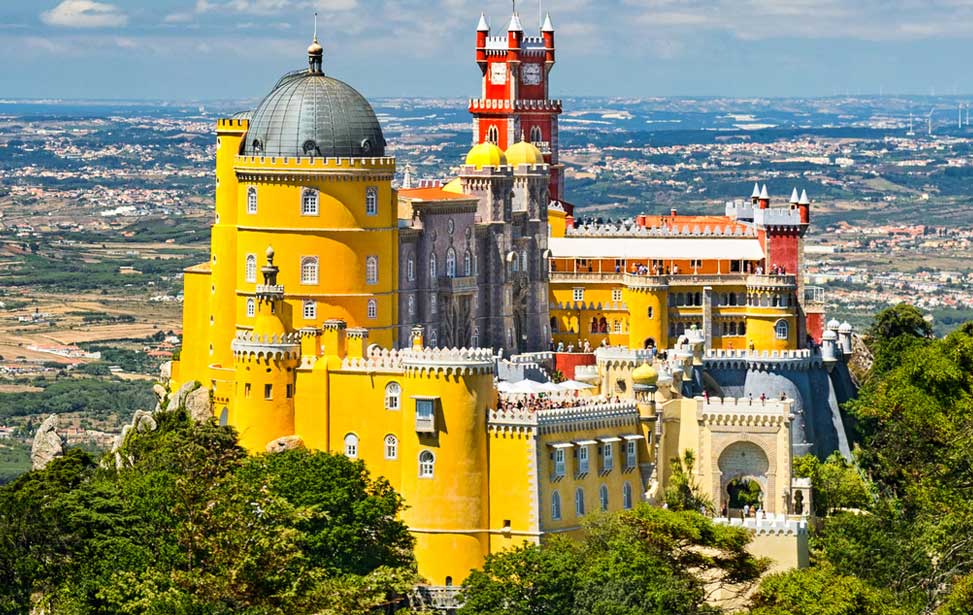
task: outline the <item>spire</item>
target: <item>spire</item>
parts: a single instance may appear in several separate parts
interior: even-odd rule
[[[314,30],[313,39],[307,50],[309,66],[309,72],[313,74],[323,74],[322,66],[323,62],[323,47],[319,44],[317,36],[317,11],[314,14]]]
[[[806,190],[802,190],[802,192],[799,199],[798,204],[803,205],[810,205],[810,201],[807,194]]]
[[[522,32],[523,30],[520,20],[519,16],[516,10],[516,0],[512,0],[512,15],[511,20],[508,27],[508,32]]]
[[[549,11],[545,18],[543,25],[541,29],[542,32],[554,32],[554,28]]]
[[[766,184],[764,184],[761,189],[761,191],[759,197],[762,200],[769,200],[769,195]]]
[[[760,189],[759,184],[755,182],[751,198],[759,198],[760,194]]]
[[[490,28],[485,17],[485,15],[482,11],[477,28],[477,32],[489,32]]]
[[[792,192],[791,198],[790,199],[790,203],[792,204],[796,204],[799,202],[799,198],[797,188],[795,187]]]

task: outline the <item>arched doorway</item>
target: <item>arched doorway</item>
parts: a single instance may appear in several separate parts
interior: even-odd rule
[[[645,339],[643,348],[646,349],[653,349],[656,347],[656,343],[654,339],[650,337]]]
[[[724,503],[730,511],[738,511],[746,507],[753,509],[756,505],[766,509],[767,503],[764,496],[768,493],[768,473],[770,464],[767,455],[763,449],[753,442],[740,441],[727,446],[720,455],[718,465],[721,475],[721,508]]]

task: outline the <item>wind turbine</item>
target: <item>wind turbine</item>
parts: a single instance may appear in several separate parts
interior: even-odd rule
[[[906,136],[914,137],[915,133],[913,129],[913,114],[914,113],[910,112],[909,123],[909,127]]]

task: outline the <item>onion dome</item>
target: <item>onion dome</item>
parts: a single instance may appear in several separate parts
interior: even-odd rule
[[[830,330],[836,331],[839,329],[840,325],[839,321],[837,319],[833,319],[827,323],[827,328]]]
[[[852,326],[846,321],[841,324],[838,329],[838,333],[847,334],[852,332]]]
[[[644,386],[653,386],[657,384],[659,377],[658,372],[650,365],[646,361],[641,366],[637,367],[632,373],[633,384]]]
[[[533,165],[544,164],[543,154],[535,145],[527,141],[522,140],[508,147],[505,153],[507,164],[515,167],[521,164]]]
[[[834,331],[829,329],[824,332],[822,336],[822,340],[828,341],[832,341],[837,340],[837,335]]]
[[[465,165],[473,166],[478,170],[488,166],[493,167],[503,166],[507,164],[506,158],[502,150],[496,145],[490,142],[485,142],[474,146],[466,156]]]
[[[374,111],[366,99],[350,85],[325,75],[322,69],[323,49],[316,38],[308,48],[308,69],[290,73],[281,78],[275,87],[254,110],[242,153],[251,156],[306,157],[384,157],[386,142]]]

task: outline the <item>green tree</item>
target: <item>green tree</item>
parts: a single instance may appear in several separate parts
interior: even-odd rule
[[[794,472],[796,476],[810,478],[812,485],[814,510],[820,517],[840,508],[865,508],[870,501],[869,488],[859,469],[853,464],[849,462],[838,452],[833,452],[823,464],[814,454],[808,454],[794,460]]]
[[[461,613],[468,615],[501,613],[528,614],[624,614],[657,613],[678,614],[717,613],[721,611],[706,600],[714,588],[742,592],[756,580],[766,567],[766,562],[753,557],[745,550],[750,538],[745,530],[718,525],[696,512],[663,510],[643,504],[630,511],[593,516],[586,522],[583,534],[577,541],[558,538],[536,545],[490,555],[482,570],[471,573],[463,588],[465,603]]]
[[[932,336],[932,326],[918,309],[908,304],[901,303],[880,311],[864,335],[874,356],[872,373],[877,375],[886,373],[901,363],[900,361],[908,350],[927,341]]]
[[[699,511],[703,509],[712,512],[714,508],[712,501],[702,494],[696,481],[694,472],[695,460],[695,453],[688,449],[683,452],[683,458],[673,457],[670,461],[670,478],[664,494],[665,502],[670,510],[684,510]]]
[[[839,574],[826,564],[815,567],[771,575],[765,578],[752,599],[750,615],[908,615],[912,612],[898,604],[891,592],[873,587],[853,576]]]

